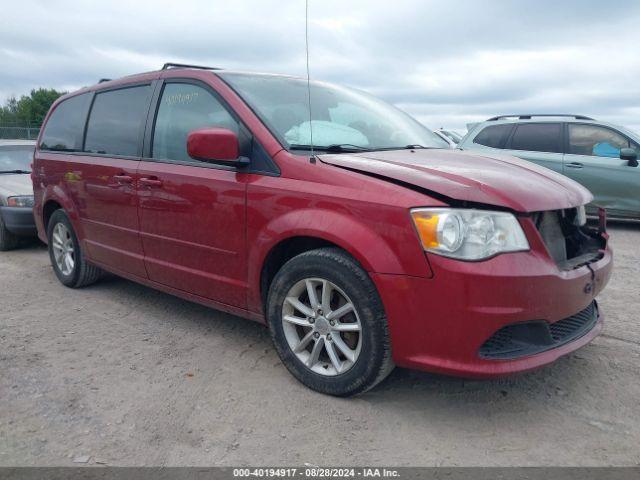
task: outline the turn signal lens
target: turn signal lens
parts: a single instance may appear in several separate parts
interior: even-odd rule
[[[436,213],[422,212],[412,212],[412,217],[422,243],[424,249],[436,248],[439,244],[437,238],[438,215]]]

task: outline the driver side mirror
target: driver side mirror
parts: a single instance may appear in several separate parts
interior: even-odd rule
[[[632,148],[622,148],[620,151],[620,159],[628,161],[628,165],[632,167],[638,167],[638,154],[636,150]]]
[[[189,156],[195,159],[208,162],[217,162],[230,165],[237,164],[244,164],[248,163],[246,158],[240,157],[239,152],[239,143],[237,135],[233,131],[223,128],[217,128],[212,127],[194,130],[189,133],[187,140],[187,152]]]

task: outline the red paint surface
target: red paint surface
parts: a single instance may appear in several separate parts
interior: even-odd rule
[[[170,293],[252,319],[264,321],[260,279],[265,258],[281,242],[294,237],[317,237],[345,249],[370,273],[383,301],[391,333],[394,359],[397,365],[459,375],[486,377],[528,370],[545,364],[583,345],[600,332],[601,324],[584,337],[555,350],[513,361],[488,361],[477,358],[478,347],[499,327],[520,320],[544,319],[553,322],[581,311],[606,284],[613,265],[609,249],[603,259],[591,265],[597,279],[593,293],[583,293],[591,274],[587,266],[567,272],[560,271],[549,256],[538,232],[525,214],[519,218],[531,246],[531,251],[500,255],[483,262],[462,262],[424,253],[410,219],[409,208],[447,205],[447,198],[489,204],[519,212],[565,208],[586,203],[592,198],[582,187],[550,171],[510,157],[491,158],[443,150],[405,151],[325,156],[315,163],[285,150],[239,97],[211,72],[194,70],[167,70],[110,82],[89,89],[115,86],[145,79],[191,77],[209,84],[226,100],[280,169],[279,177],[189,165],[36,151],[33,177],[36,203],[34,211],[40,237],[46,241],[42,210],[49,201],[59,203],[67,212],[90,260],[113,272]],[[419,186],[419,192],[379,177]]]
[[[188,136],[187,143],[187,151],[190,157],[201,160],[235,161],[239,155],[239,150],[238,139],[235,133],[227,129],[219,128],[204,128],[192,131]]]

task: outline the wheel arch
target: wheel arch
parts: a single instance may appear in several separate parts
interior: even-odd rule
[[[63,209],[62,205],[56,200],[50,199],[43,206],[42,217],[43,225],[46,232],[48,228],[49,221],[54,212],[59,209]]]
[[[45,239],[47,238],[48,223],[52,215],[56,210],[61,209],[65,211],[79,239],[85,238],[80,224],[78,212],[73,202],[66,194],[63,189],[58,186],[54,186],[45,191],[42,200],[42,206],[40,212],[40,219],[42,223],[43,231],[43,235]]]
[[[248,310],[263,313],[266,295],[272,279],[280,268],[291,258],[306,251],[324,247],[337,247],[349,254],[368,272],[395,273],[402,273],[402,266],[400,261],[382,237],[362,222],[351,216],[327,210],[307,209],[288,213],[274,219],[263,227],[257,234],[248,255],[249,279]]]

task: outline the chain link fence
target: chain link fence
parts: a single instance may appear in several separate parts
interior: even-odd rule
[[[23,139],[36,140],[40,130],[40,126],[28,125],[23,125],[12,123],[0,123],[0,139]]]

